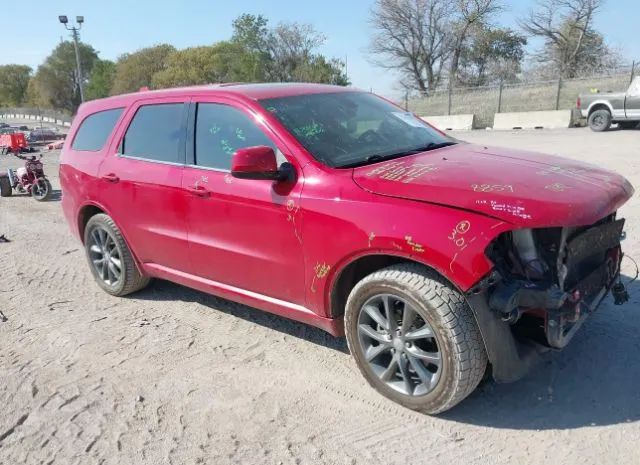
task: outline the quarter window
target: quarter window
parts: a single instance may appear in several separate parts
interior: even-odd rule
[[[195,135],[195,165],[224,170],[231,170],[231,158],[234,152],[239,149],[254,146],[265,145],[277,149],[273,143],[256,124],[251,118],[241,111],[228,105],[208,103],[199,103],[197,107]]]
[[[157,104],[141,106],[137,111],[123,139],[121,146],[121,153],[126,156],[179,164],[182,160],[180,146],[183,136],[182,122],[184,107],[184,103],[174,104]]]
[[[83,151],[98,151],[102,149],[113,130],[115,125],[123,111],[123,107],[99,112],[90,115],[83,120],[77,132],[72,145],[72,150]],[[37,136],[41,134],[34,134]]]

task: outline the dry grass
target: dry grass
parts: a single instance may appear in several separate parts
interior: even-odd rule
[[[587,93],[594,89],[598,89],[602,92],[625,90],[629,82],[629,73],[611,76],[582,79],[566,80],[562,82],[559,98],[557,81],[542,82],[529,84],[504,85],[500,105],[500,112],[508,112],[550,110],[556,109],[556,98],[558,102],[558,109],[571,109],[575,107],[576,100],[579,93]],[[499,87],[482,87],[480,88],[461,88],[453,89],[451,96],[451,114],[476,114],[476,127],[481,128],[493,126],[494,115],[498,111],[499,93]],[[409,100],[409,109],[422,116],[435,116],[447,114],[449,96],[447,90],[437,92],[426,98]]]

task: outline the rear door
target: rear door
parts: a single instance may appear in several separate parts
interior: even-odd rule
[[[640,76],[634,79],[627,92],[625,103],[625,107],[626,117],[630,119],[640,119]]]
[[[187,214],[190,254],[193,274],[221,283],[304,306],[304,261],[300,233],[300,220],[299,200],[303,182],[301,171],[293,158],[288,160],[296,166],[299,177],[292,183],[276,183],[265,180],[244,180],[233,178],[230,173],[232,155],[237,149],[259,145],[271,146],[279,156],[279,162],[287,161],[286,148],[276,136],[250,109],[221,97],[202,97],[193,101],[191,106],[187,148],[187,165],[183,178],[184,192],[191,192],[188,202]],[[197,185],[199,192],[193,192]]]
[[[138,101],[128,110],[126,124],[121,125],[112,145],[110,153],[100,167],[101,200],[125,235],[128,242],[139,260],[144,263],[155,263],[168,268],[184,271],[188,268],[188,247],[185,214],[186,196],[181,187],[184,167],[187,106],[187,98],[164,98],[160,100]]]
[[[109,137],[125,112],[124,106],[105,110],[90,114],[80,114],[76,116],[78,127],[73,127],[62,152],[59,170],[60,183],[65,195],[62,196],[62,207],[67,220],[74,234],[79,235],[77,215],[83,201],[96,201],[95,196],[99,191],[100,183],[97,177],[100,165],[104,156],[108,153]]]

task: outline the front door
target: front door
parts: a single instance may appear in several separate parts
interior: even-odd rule
[[[625,103],[625,107],[626,117],[630,119],[640,119],[640,75],[634,79],[627,92]]]
[[[182,178],[184,167],[187,105],[184,99],[162,99],[162,101],[147,100],[139,103],[130,109],[126,117],[126,123],[121,127],[111,150],[100,167],[99,173],[101,196],[104,205],[117,223],[137,258],[144,263],[155,263],[171,269],[186,271],[188,259],[188,246],[185,215],[186,194],[182,189]]]
[[[272,146],[283,162],[286,148],[268,128],[257,120],[250,110],[218,98],[203,98],[192,102],[190,111],[187,150],[187,164],[183,177],[183,189],[191,194],[186,212],[189,231],[189,247],[193,274],[210,280],[295,304],[304,305],[304,263],[300,233],[299,199],[302,182],[301,177],[290,183],[276,183],[266,180],[244,180],[233,178],[230,173],[232,153],[241,148],[259,145]]]

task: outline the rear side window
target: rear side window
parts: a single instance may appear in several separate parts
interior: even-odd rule
[[[261,145],[272,147],[276,151],[275,145],[262,131],[254,121],[242,111],[227,105],[210,103],[198,103],[197,108],[195,142],[195,157],[196,165],[206,167],[224,170],[231,170],[231,157],[238,149]]]
[[[182,122],[184,107],[184,103],[158,104],[141,106],[136,113],[124,137],[121,147],[121,153],[127,156],[165,162],[181,163],[180,146],[183,136]]]
[[[72,145],[72,150],[85,151],[98,151],[102,149],[124,109],[122,108],[117,108],[92,114],[84,119],[77,132]],[[49,134],[45,131],[38,132],[33,130],[36,136]]]

